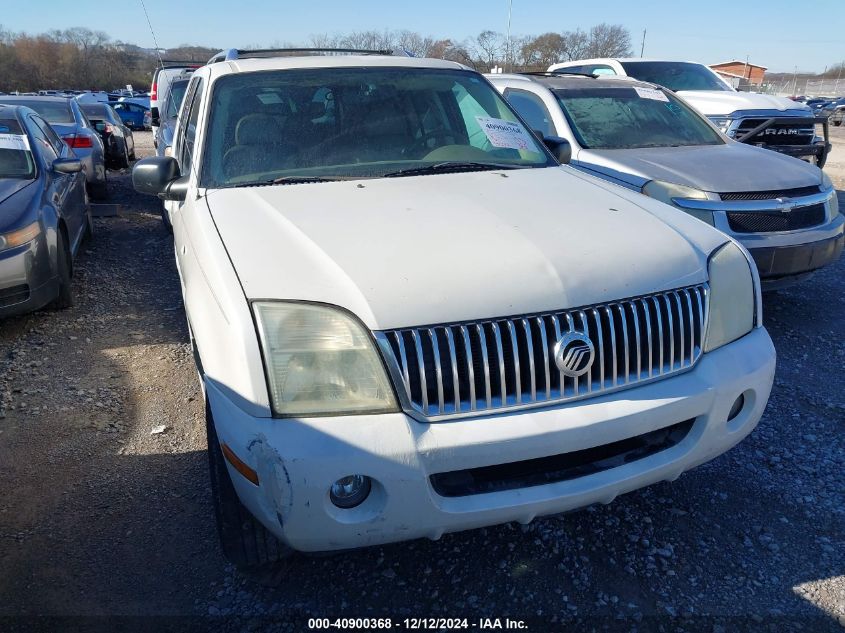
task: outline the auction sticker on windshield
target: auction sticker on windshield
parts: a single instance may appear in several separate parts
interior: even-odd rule
[[[536,152],[536,146],[527,131],[518,123],[496,118],[476,116],[476,120],[492,145],[496,147],[532,151]]]
[[[14,134],[0,134],[0,149],[7,149],[25,151],[29,151],[30,148],[27,136]]]
[[[665,102],[669,101],[667,96],[660,90],[647,88],[636,87],[634,88],[638,95],[642,98],[660,101]]]

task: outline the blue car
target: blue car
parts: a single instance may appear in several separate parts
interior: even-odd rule
[[[151,112],[149,107],[142,104],[131,101],[121,101],[119,102],[110,104],[120,117],[126,126],[134,130],[143,130],[151,128]]]
[[[12,105],[0,105],[0,317],[15,315],[39,309],[49,304],[55,308],[67,308],[73,305],[71,282],[74,258],[84,240],[92,235],[92,224],[81,161],[40,115],[28,107]]]

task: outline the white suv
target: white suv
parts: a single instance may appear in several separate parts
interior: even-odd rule
[[[677,476],[729,449],[755,428],[772,388],[776,352],[762,324],[759,281],[747,251],[718,231],[663,204],[560,166],[483,76],[455,62],[365,55],[246,58],[235,51],[193,73],[177,126],[173,157],[145,158],[132,173],[136,189],[168,199],[186,311],[207,403],[209,453],[218,520],[225,552],[242,568],[273,562],[293,551],[338,550],[440,534],[571,510]],[[546,139],[553,152],[565,159],[566,141]]]

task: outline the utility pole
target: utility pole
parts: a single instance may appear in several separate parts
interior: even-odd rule
[[[643,57],[644,49],[645,42],[647,29],[644,29],[643,34],[641,48],[641,52],[640,57],[642,58]]]
[[[792,94],[797,97],[797,66],[794,67],[793,83],[793,87]]]
[[[842,71],[843,66],[845,66],[845,61],[841,63],[840,64],[839,69],[834,89],[834,93],[837,97],[838,95],[838,86]]]
[[[511,61],[511,28],[512,6],[512,0],[509,0],[508,12],[507,33],[506,56],[505,68],[512,72],[513,70],[513,65]]]

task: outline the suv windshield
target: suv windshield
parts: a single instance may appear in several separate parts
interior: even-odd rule
[[[715,73],[701,64],[685,62],[620,62],[626,74],[639,80],[660,85],[675,91],[695,91],[702,90],[731,91],[730,87],[719,79]]]
[[[29,149],[29,142],[16,119],[0,119],[0,179],[31,179],[35,177],[35,167],[32,154]]]
[[[240,74],[220,79],[215,84],[201,186],[212,187],[267,183],[279,178],[360,178],[410,174],[452,163],[465,164],[467,169],[500,166],[513,167],[544,167],[556,164],[495,90],[475,72],[421,68],[332,68],[287,70]]]
[[[600,149],[619,149],[705,145],[723,144],[723,140],[702,117],[671,95],[659,89],[639,87],[609,87],[603,88],[570,89],[553,91],[580,145],[585,148]]]
[[[181,80],[172,82],[167,100],[166,109],[166,118],[176,118],[178,115],[178,111],[184,97],[189,81],[187,80]]]

